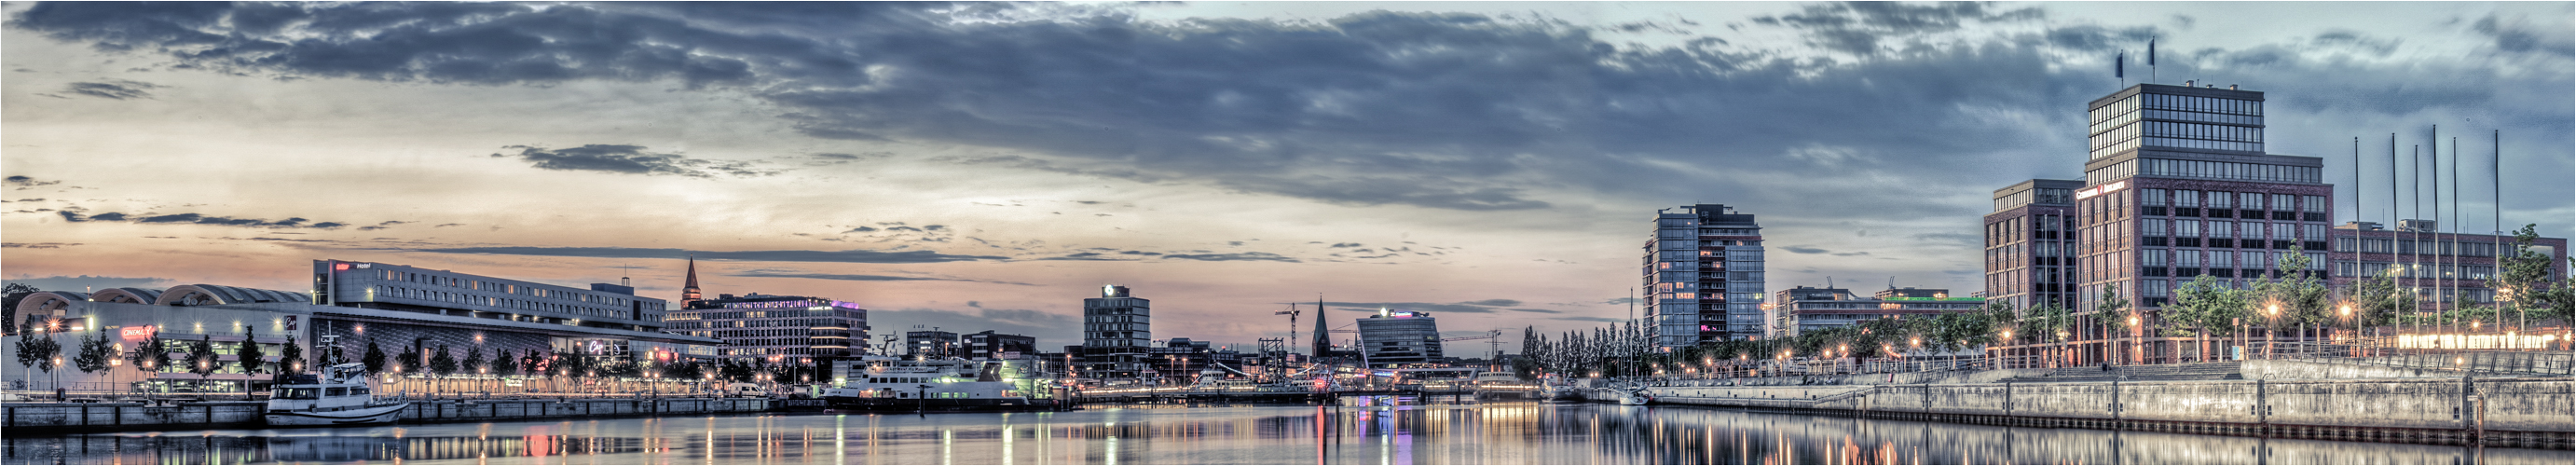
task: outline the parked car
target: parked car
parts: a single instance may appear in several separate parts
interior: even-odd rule
[[[734,396],[752,398],[767,398],[771,395],[760,388],[759,384],[745,383],[733,383],[728,386],[726,396]]]

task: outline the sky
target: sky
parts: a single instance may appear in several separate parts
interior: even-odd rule
[[[1454,337],[1503,328],[1509,349],[1523,327],[1562,332],[1626,319],[1656,209],[1721,203],[1758,217],[1770,250],[1768,287],[1895,284],[1978,292],[1980,222],[1994,189],[2032,178],[2080,178],[2085,102],[2138,82],[2231,84],[2266,92],[2269,153],[2324,157],[2328,182],[2353,179],[2355,137],[2368,155],[2359,174],[2383,181],[2390,134],[2405,148],[2460,137],[2463,225],[2492,230],[2488,153],[2502,152],[2503,221],[2564,238],[2575,225],[2576,3],[2127,3],[1374,3],[453,3],[159,4],[6,2],[0,32],[0,278],[50,288],[216,284],[302,291],[312,259],[386,262],[570,286],[631,278],[641,294],[676,301],[687,257],[694,255],[707,293],[809,295],[861,303],[878,335],[922,326],[1035,335],[1046,347],[1079,343],[1080,302],[1117,283],[1154,302],[1154,335],[1242,345],[1290,330],[1279,310],[1329,302],[1335,327],[1378,307],[1431,312]],[[2389,220],[2388,184],[2363,185],[2361,219]],[[1485,341],[1461,341],[1452,355],[1482,356]]]

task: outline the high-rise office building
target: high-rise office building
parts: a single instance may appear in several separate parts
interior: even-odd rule
[[[2184,341],[2151,331],[2177,283],[2206,274],[2239,285],[2265,273],[2282,254],[2306,254],[2312,259],[2309,273],[2323,274],[2331,218],[2332,186],[2323,183],[2321,158],[2265,153],[2263,92],[2195,86],[2182,86],[2140,83],[2088,103],[2089,149],[2082,187],[2072,193],[2068,223],[2045,221],[2057,213],[2031,203],[2007,202],[1998,191],[1998,213],[1987,216],[1989,294],[2030,306],[2071,301],[2076,321],[2065,337],[2072,345],[2034,345],[2042,335],[2016,335],[2021,341],[2001,345],[2010,354],[2052,354],[2072,365],[2108,359],[2162,361],[2186,359]],[[2106,290],[2131,305],[2106,315],[2095,306]],[[2143,324],[2115,334],[2101,324],[2133,317]],[[2062,267],[2037,264],[2040,257],[2073,258]],[[2073,240],[2032,241],[2048,230]],[[2055,256],[2040,255],[2040,247],[2067,248]],[[2065,278],[2065,283],[2040,282],[2041,277]],[[2057,301],[2039,298],[2072,293]],[[2033,192],[2048,184],[2031,182]]]
[[[1361,352],[1365,354],[1368,364],[1374,367],[1400,367],[1416,364],[1438,363],[1445,360],[1444,350],[1435,319],[1427,312],[1399,312],[1381,308],[1378,313],[1357,320]]]
[[[960,334],[936,329],[919,330],[917,325],[916,330],[906,331],[905,336],[905,355],[912,358],[926,360],[968,357],[963,350],[963,343]]]
[[[1082,377],[1100,379],[1136,378],[1144,371],[1151,340],[1151,313],[1149,300],[1132,296],[1128,286],[1106,285],[1101,288],[1101,297],[1084,299],[1084,343],[1081,347]]]
[[[2018,309],[2050,303],[2063,307],[2073,307],[2073,263],[2075,220],[2073,214],[2073,193],[2083,187],[2083,181],[2035,179],[1994,191],[1995,211],[1985,216],[1986,298],[1991,301],[2008,302]]]
[[[1647,291],[1643,302],[1644,318],[1654,329],[1654,345],[1667,349],[1690,346],[1709,341],[1756,338],[1765,335],[1764,294],[1764,263],[1762,237],[1754,215],[1738,213],[1725,205],[1701,204],[1658,210],[1654,234],[1644,245],[1642,285]]]

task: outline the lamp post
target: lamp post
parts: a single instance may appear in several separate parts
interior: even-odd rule
[[[2265,355],[2266,359],[2272,359],[2274,355],[2274,343],[2277,339],[2277,329],[2280,312],[2280,305],[2276,302],[2267,305],[2265,314],[2266,318],[2266,346]]]

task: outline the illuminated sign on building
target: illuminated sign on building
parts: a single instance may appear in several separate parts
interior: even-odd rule
[[[2077,191],[2076,195],[2076,199],[2080,200],[2115,191],[2125,188],[2125,181],[2117,181]]]
[[[127,327],[120,329],[120,336],[125,339],[140,339],[147,338],[155,333],[155,326],[147,326]]]

